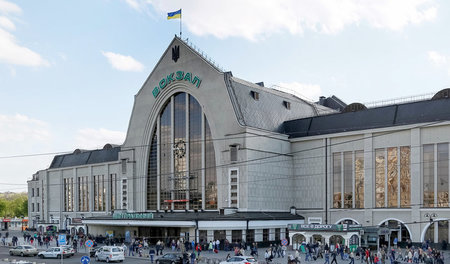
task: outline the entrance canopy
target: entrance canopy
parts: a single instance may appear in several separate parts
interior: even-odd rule
[[[289,230],[289,235],[290,241],[294,249],[300,249],[301,244],[308,243],[314,243],[318,242],[323,243],[328,243],[329,245],[342,244],[346,245],[352,248],[359,246],[360,242],[360,230],[362,229],[362,225],[337,224],[292,224],[288,226]]]

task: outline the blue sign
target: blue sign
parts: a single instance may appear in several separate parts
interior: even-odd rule
[[[283,239],[281,242],[281,243],[283,246],[287,246],[288,244],[288,240],[287,239]]]
[[[58,237],[58,241],[60,245],[65,245],[67,243],[66,240],[66,235],[64,234],[59,234]]]
[[[86,256],[82,256],[81,259],[81,264],[89,264],[90,262],[90,257]]]

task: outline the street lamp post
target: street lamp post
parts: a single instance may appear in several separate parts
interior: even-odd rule
[[[433,225],[435,224],[434,219],[435,219],[439,216],[435,213],[425,213],[424,216],[425,218],[429,219],[430,223],[430,226],[427,228],[430,228],[432,224]],[[435,233],[434,232],[433,236],[436,240],[436,233],[438,232],[437,228],[435,228],[433,229]],[[431,242],[434,243],[434,241]]]

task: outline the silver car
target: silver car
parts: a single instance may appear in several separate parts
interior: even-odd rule
[[[9,250],[9,253],[12,257],[14,255],[27,256],[36,256],[38,253],[37,249],[34,247],[28,245],[25,245],[21,246],[17,246]]]
[[[61,256],[66,257],[70,257],[71,255],[72,254],[64,249],[65,248],[59,247],[53,247],[46,250],[47,251],[42,251],[38,253],[38,257],[43,258],[61,258]]]
[[[247,263],[254,264],[258,264],[258,262],[254,257],[250,256],[234,256],[229,259],[225,261],[220,262],[220,264],[243,264]]]

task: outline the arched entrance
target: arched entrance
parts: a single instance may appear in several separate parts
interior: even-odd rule
[[[330,237],[329,241],[330,247],[332,247],[333,250],[335,248],[333,247],[337,244],[341,245],[345,243],[345,241],[343,237],[344,236],[338,235],[334,235]]]
[[[354,225],[359,224],[356,220],[349,218],[344,218],[339,220],[335,223],[338,224],[343,224]]]
[[[449,238],[449,221],[447,220],[438,220],[427,225],[424,230],[425,230],[424,235],[422,235],[422,242],[437,243],[441,243],[444,239],[448,244]]]
[[[356,250],[356,249],[359,245],[360,244],[359,237],[359,236],[355,234],[356,235],[352,235],[349,240],[349,248],[352,250]]]
[[[310,242],[314,244],[316,243],[323,244],[324,244],[324,237],[322,235],[318,234],[314,234],[311,236],[311,240]]]
[[[299,249],[302,243],[302,242],[306,241],[306,239],[304,235],[300,234],[295,234],[294,236],[293,234],[292,241],[293,249],[296,250],[294,249]]]
[[[407,226],[405,225],[400,221],[396,219],[388,219],[390,220],[386,220],[379,225],[379,227],[382,227],[389,228],[389,235],[380,235],[379,238],[379,246],[384,245],[388,246],[389,244],[392,246],[396,244],[395,242],[406,242],[411,239],[411,235],[409,230]]]

